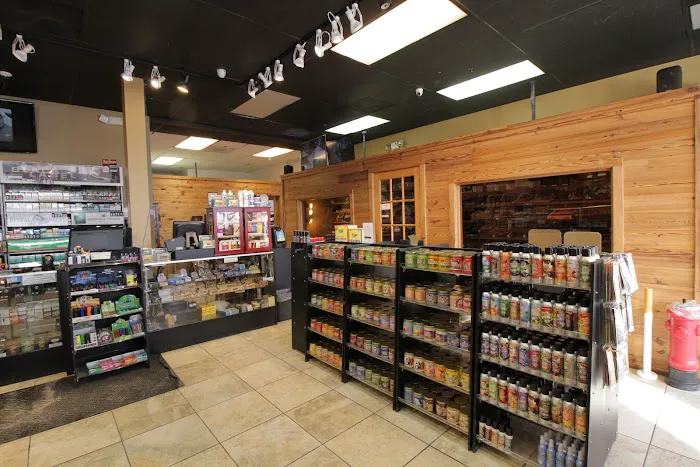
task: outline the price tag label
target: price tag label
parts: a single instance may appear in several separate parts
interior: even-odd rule
[[[234,263],[238,262],[238,257],[236,256],[232,256],[234,257],[228,257],[224,258],[224,263],[226,264],[230,263]]]

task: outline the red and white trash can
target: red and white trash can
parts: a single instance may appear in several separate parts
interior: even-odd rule
[[[667,319],[664,326],[670,331],[670,348],[668,360],[669,366],[669,372],[666,381],[668,385],[685,391],[700,391],[700,384],[698,380],[698,339],[700,335],[700,305],[693,301],[686,302],[681,303],[673,303],[667,311]]]

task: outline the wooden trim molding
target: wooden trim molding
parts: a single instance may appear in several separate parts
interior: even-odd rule
[[[455,248],[462,248],[463,241],[462,232],[462,211],[461,207],[462,203],[461,192],[461,185],[452,183],[449,187],[449,221],[450,241],[450,245]]]
[[[695,96],[694,101],[694,237],[694,296],[695,300],[700,299],[700,96]]]
[[[622,165],[612,166],[611,175],[611,213],[612,217],[611,232],[612,251],[616,252],[624,252],[624,184],[623,169]]]

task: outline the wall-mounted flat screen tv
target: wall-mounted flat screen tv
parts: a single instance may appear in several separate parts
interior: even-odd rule
[[[35,112],[33,103],[7,100],[0,99],[0,152],[37,153],[37,147],[35,125]]]
[[[326,144],[328,156],[328,164],[330,165],[353,160],[355,159],[355,153],[351,135],[346,135],[336,138],[327,140]]]
[[[316,167],[327,166],[328,164],[328,156],[325,135],[308,141],[302,144],[301,151],[301,164],[302,170],[309,170]]]

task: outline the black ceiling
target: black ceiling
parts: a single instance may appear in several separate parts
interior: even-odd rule
[[[0,0],[0,24],[4,30],[0,47],[0,69],[12,72],[14,77],[0,83],[1,94],[121,111],[120,77],[123,57],[130,58],[136,66],[135,75],[146,78],[152,65],[158,65],[167,80],[159,92],[147,87],[147,110],[154,130],[207,135],[216,132],[218,137],[260,144],[291,145],[323,133],[324,129],[367,114],[386,118],[391,122],[367,131],[369,139],[527,98],[531,89],[526,82],[457,102],[435,93],[439,89],[529,58],[546,73],[537,79],[537,93],[541,94],[696,54],[687,6],[695,0],[455,0],[470,16],[368,67],[329,51],[322,60],[313,55],[313,38],[307,43],[306,66],[303,70],[292,65],[290,51],[299,40],[307,38],[320,26],[327,25],[326,11],[340,12],[351,0]],[[285,66],[285,82],[275,83],[271,89],[301,97],[299,101],[265,119],[255,120],[232,115],[230,111],[247,100],[246,81],[282,55]],[[38,49],[24,64],[13,58],[10,51],[15,32],[21,34]],[[377,0],[359,1],[367,25],[380,14]],[[185,74],[190,75],[191,95],[181,96],[173,87]],[[216,79],[216,67],[228,69],[227,79]],[[416,98],[415,87],[425,87],[424,97]]]

